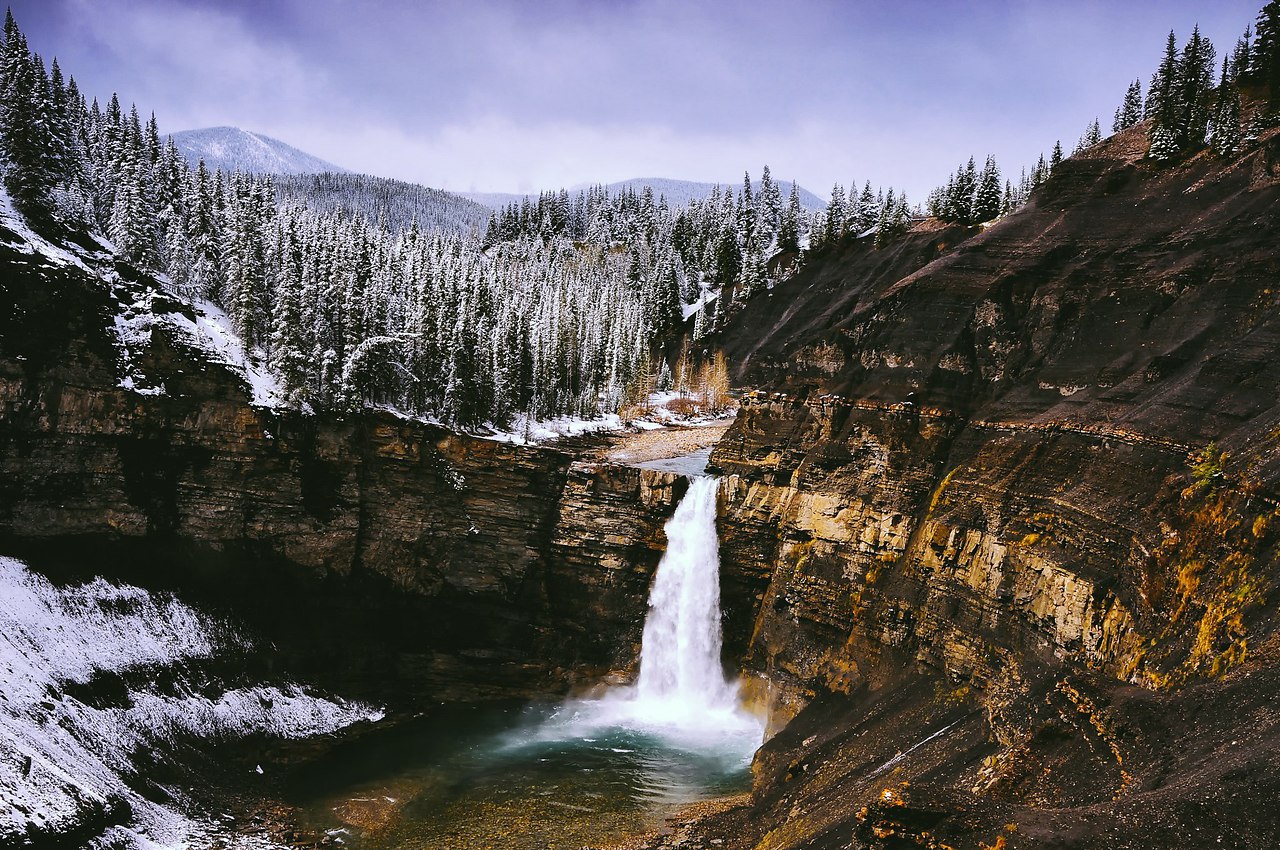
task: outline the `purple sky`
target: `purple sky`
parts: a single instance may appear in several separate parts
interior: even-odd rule
[[[865,181],[906,188],[916,201],[970,155],[990,153],[1014,176],[1060,138],[1068,151],[1095,115],[1109,131],[1112,114],[1132,78],[1150,79],[1171,27],[1182,41],[1196,22],[1223,54],[1253,19],[1264,0],[970,0],[789,0],[785,2],[661,0],[505,0],[501,2],[410,2],[406,0],[16,0],[11,6],[33,49],[60,62],[88,95],[107,99],[112,91],[158,117],[163,132],[225,124],[265,133],[348,168],[455,190],[520,191],[639,177],[666,177],[738,183],[745,169],[757,177],[762,164],[826,197],[833,182]]]

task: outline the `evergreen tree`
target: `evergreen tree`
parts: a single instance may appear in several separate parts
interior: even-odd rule
[[[972,208],[969,220],[973,223],[980,223],[993,220],[1001,214],[1001,175],[994,156],[988,156],[978,179],[973,197]]]
[[[1112,130],[1118,132],[1138,124],[1142,119],[1142,93],[1140,80],[1135,80],[1129,86],[1121,105],[1117,108]]]
[[[1144,119],[1153,119],[1156,126],[1171,127],[1174,123],[1177,110],[1175,96],[1178,73],[1178,63],[1177,42],[1175,33],[1171,30],[1167,39],[1165,52],[1148,88],[1148,95],[1144,111]]]
[[[1210,142],[1214,151],[1221,156],[1230,156],[1238,150],[1241,138],[1239,99],[1236,86],[1235,62],[1230,57],[1224,58],[1221,77],[1217,91],[1215,104],[1211,118]]]
[[[755,249],[758,236],[758,210],[753,195],[750,174],[744,172],[744,179],[742,192],[738,199],[737,220],[738,241],[744,252]]]
[[[863,190],[857,201],[857,233],[864,233],[875,224],[877,212],[875,197],[869,179],[864,184]]]
[[[1260,11],[1256,22],[1255,35],[1250,55],[1248,73],[1251,80],[1268,88],[1268,110],[1274,113],[1280,111],[1280,0],[1271,0]]]
[[[774,182],[768,164],[763,166],[758,202],[764,242],[768,243],[776,237],[780,229],[783,210],[779,186]]]
[[[828,245],[835,245],[844,235],[844,226],[846,219],[844,188],[838,183],[833,186],[830,200],[826,212],[826,229],[823,242]]]
[[[803,211],[800,204],[798,187],[793,179],[786,209],[781,214],[778,235],[778,251],[786,253],[798,253],[800,249],[800,225],[803,215]]]
[[[1099,120],[1096,117],[1086,130],[1081,140],[1081,150],[1085,150],[1099,143],[1102,139]]]
[[[41,60],[29,52],[26,40],[9,10],[5,20],[3,53],[0,57],[0,158],[5,186],[18,208],[27,215],[43,214],[48,211],[50,190],[66,175],[60,173],[53,100],[49,80]]]
[[[1174,87],[1175,110],[1171,128],[1180,147],[1194,149],[1204,145],[1209,117],[1209,94],[1212,89],[1215,60],[1215,51],[1211,43],[1200,35],[1197,26],[1183,50],[1178,63],[1176,81]]]
[[[1179,152],[1177,142],[1171,131],[1163,126],[1157,126],[1152,136],[1151,144],[1147,155],[1156,161],[1165,162],[1176,158]]]

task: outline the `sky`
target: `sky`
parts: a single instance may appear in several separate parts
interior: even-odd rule
[[[456,191],[524,192],[641,177],[663,177],[736,184],[768,163],[775,178],[792,179],[824,198],[835,182],[895,186],[919,202],[972,154],[980,163],[989,152],[1014,177],[1060,139],[1068,152],[1095,116],[1108,132],[1114,111],[1132,79],[1150,80],[1171,28],[1182,42],[1196,23],[1223,54],[1256,16],[1264,0],[726,0],[142,0],[9,0],[31,48],[76,78],[82,92],[105,101],[114,92],[157,118],[163,133],[225,124],[267,134],[349,169]]]

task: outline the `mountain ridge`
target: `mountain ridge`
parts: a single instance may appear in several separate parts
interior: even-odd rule
[[[348,169],[322,159],[273,137],[231,126],[217,126],[180,131],[172,134],[174,143],[193,168],[202,160],[210,171],[218,169],[228,172],[239,170],[246,173],[299,174],[322,173],[351,173]]]

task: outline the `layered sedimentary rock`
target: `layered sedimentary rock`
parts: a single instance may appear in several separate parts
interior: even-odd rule
[[[648,582],[663,547],[662,526],[678,495],[677,476],[603,464],[576,464],[566,453],[457,435],[444,428],[380,413],[324,417],[252,406],[242,377],[191,346],[164,321],[154,323],[144,347],[128,354],[130,374],[147,376],[144,392],[122,386],[122,353],[115,329],[132,299],[150,299],[151,312],[192,318],[189,308],[153,292],[147,279],[126,266],[88,270],[4,245],[0,345],[0,546],[55,574],[102,573],[179,590],[246,620],[276,642],[285,663],[344,692],[394,700],[463,699],[556,692],[629,664],[642,622]]]
[[[927,225],[880,252],[861,241],[839,246],[731,320],[723,338],[742,382],[758,386],[711,458],[728,475],[721,517],[726,578],[761,598],[744,657],[779,733],[758,757],[755,809],[727,814],[705,833],[737,847],[962,846],[1166,846],[1216,843],[1251,846],[1276,827],[1262,800],[1280,787],[1273,756],[1280,747],[1280,719],[1260,709],[1278,677],[1274,664],[1280,435],[1280,136],[1227,163],[1206,154],[1167,169],[1145,162],[1141,127],[1067,160],[1024,209],[978,233]]]

